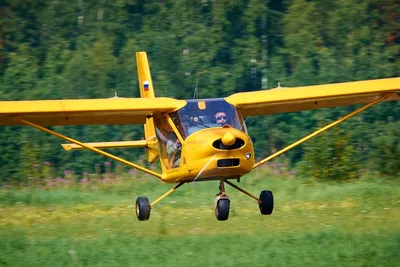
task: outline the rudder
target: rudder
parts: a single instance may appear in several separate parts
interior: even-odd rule
[[[149,65],[146,52],[136,52],[136,58],[138,73],[140,93],[141,98],[154,98],[155,96],[151,76]],[[147,118],[144,126],[145,138],[148,141],[153,143],[146,148],[146,152],[147,160],[151,163],[155,162],[159,156],[157,143],[153,141],[157,141],[156,137],[156,133],[153,118]]]

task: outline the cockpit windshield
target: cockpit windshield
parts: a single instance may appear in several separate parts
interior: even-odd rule
[[[216,127],[220,127],[227,125],[240,130],[245,131],[244,124],[235,107],[227,102],[223,99],[208,99],[206,100],[187,100],[187,105],[175,112],[169,114],[175,125],[183,138],[185,138],[193,133],[203,129]]]

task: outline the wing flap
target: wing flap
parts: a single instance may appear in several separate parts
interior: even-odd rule
[[[20,117],[37,124],[44,126],[67,125],[97,125],[120,124],[144,124],[147,115],[157,115],[166,112],[171,112],[184,106],[187,101],[161,97],[148,99],[140,98],[121,98],[99,99],[58,100],[17,101],[4,101],[0,102],[0,125],[25,125],[12,118]]]
[[[354,82],[318,85],[288,88],[279,88],[254,92],[238,93],[227,97],[226,101],[238,107],[244,116],[250,116],[301,111],[322,108],[351,105],[371,102],[382,94],[388,94],[388,100],[400,100],[400,78],[390,78],[384,79]]]

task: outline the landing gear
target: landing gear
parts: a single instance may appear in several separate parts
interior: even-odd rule
[[[149,220],[151,208],[148,198],[143,196],[141,197],[137,197],[136,204],[136,215],[138,219],[138,220],[143,221]]]
[[[229,215],[230,205],[230,201],[228,197],[225,192],[224,182],[221,178],[219,188],[220,192],[216,195],[215,202],[215,213],[217,220],[222,221],[224,221],[228,219]]]
[[[260,197],[258,198],[240,187],[227,180],[226,180],[222,182],[222,186],[220,184],[220,189],[221,191],[221,186],[223,189],[223,182],[227,184],[241,192],[257,201],[258,203],[261,214],[265,215],[269,215],[272,214],[273,209],[274,205],[274,200],[272,192],[269,190],[265,190],[261,191]]]
[[[274,207],[274,200],[272,192],[268,190],[264,190],[262,191],[261,191],[259,199],[259,207],[261,214],[265,215],[269,215],[273,213],[272,212]]]
[[[215,198],[215,215],[218,221],[224,221],[229,218],[230,208],[230,200],[225,191],[225,183],[252,198],[257,201],[261,214],[266,215],[271,215],[274,207],[274,198],[272,192],[268,190],[262,190],[258,198],[240,187],[234,184],[228,180],[220,179],[219,192]],[[151,209],[154,205],[167,196],[173,192],[178,188],[186,182],[181,182],[173,188],[157,199],[150,204],[147,197],[143,196],[138,197],[136,201],[136,214],[139,221],[145,221],[149,220],[150,216]]]
[[[144,221],[149,220],[151,208],[157,203],[164,198],[173,192],[178,188],[184,184],[186,182],[181,182],[173,188],[168,191],[150,204],[148,198],[143,196],[137,198],[136,203],[136,214],[139,221]]]
[[[215,202],[215,213],[217,220],[222,221],[228,220],[230,207],[230,202],[229,198],[222,198],[219,196],[217,196]]]

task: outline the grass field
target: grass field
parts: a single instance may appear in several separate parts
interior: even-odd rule
[[[231,213],[228,221],[216,221],[212,205],[218,186],[218,182],[202,182],[185,185],[158,204],[152,211],[150,221],[140,222],[136,219],[134,203],[137,195],[147,195],[151,201],[173,186],[164,184],[156,179],[126,180],[110,184],[56,186],[50,189],[3,187],[0,191],[0,266],[7,266],[398,266],[400,259],[400,181],[380,178],[360,180],[348,183],[320,183],[285,177],[258,177],[254,175],[244,177],[240,185],[256,195],[263,189],[272,189],[275,197],[275,210],[271,216],[260,216],[256,201],[227,186],[231,202]]]

